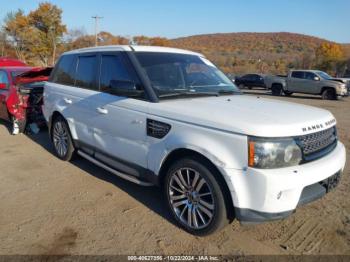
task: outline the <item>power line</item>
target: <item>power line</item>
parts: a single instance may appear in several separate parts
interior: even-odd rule
[[[98,22],[101,18],[102,19],[104,18],[97,15],[96,16],[92,16],[93,19],[95,19],[95,46],[98,46]]]

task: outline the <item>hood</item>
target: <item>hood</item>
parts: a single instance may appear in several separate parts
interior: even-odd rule
[[[334,78],[327,81],[333,81],[343,83],[347,83],[347,80],[339,78]]]
[[[52,68],[50,67],[46,68],[34,68],[19,75],[15,78],[15,84],[24,84],[36,82],[40,82],[47,81],[49,78]]]
[[[156,103],[150,105],[150,114],[156,112],[154,115],[200,126],[230,132],[254,136],[265,137],[286,137],[303,135],[323,130],[335,125],[335,118],[329,111],[309,106],[276,100],[243,95],[233,95],[231,96],[209,97],[201,97],[182,99],[166,100]]]

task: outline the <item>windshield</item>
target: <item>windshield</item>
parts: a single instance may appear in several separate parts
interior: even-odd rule
[[[326,73],[322,71],[318,71],[317,73],[318,73],[320,77],[324,79],[329,80],[333,79],[333,77],[332,77]]]
[[[236,86],[218,69],[207,59],[194,55],[170,53],[148,52],[136,52],[135,54],[137,58],[151,82],[152,86],[159,97],[168,97],[173,95],[192,94],[201,94],[214,95],[236,93],[240,92]]]

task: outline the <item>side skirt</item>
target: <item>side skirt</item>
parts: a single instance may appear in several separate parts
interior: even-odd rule
[[[98,166],[117,176],[134,183],[143,186],[153,186],[154,184],[152,183],[143,181],[133,176],[128,175],[115,170],[99,161],[85,153],[79,150],[78,149],[77,153],[84,158],[88,160]]]

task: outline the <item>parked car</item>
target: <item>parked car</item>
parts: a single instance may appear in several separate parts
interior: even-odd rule
[[[15,135],[19,133],[23,133],[28,125],[33,124],[46,124],[43,118],[41,109],[44,81],[48,80],[51,70],[50,68],[44,69],[40,68],[22,67],[0,67],[0,118],[11,122],[12,129],[11,133]]]
[[[334,78],[330,76],[326,73],[321,71],[315,70],[291,70],[286,77],[279,76],[275,77],[274,76],[265,78],[265,82],[267,87],[271,89],[273,95],[282,95],[283,93],[288,96],[292,95],[294,93],[301,93],[310,94],[321,95],[323,99],[334,100],[340,97],[348,96],[349,92],[347,85],[343,80]]]
[[[264,80],[264,75],[256,74],[248,74],[244,75],[235,79],[235,84],[241,89],[245,88],[251,89],[255,87],[266,88]]]
[[[4,57],[0,57],[0,67],[26,67],[27,65],[23,62],[19,60],[11,58]]]
[[[62,160],[69,161],[76,154],[122,178],[143,186],[157,185],[162,187],[164,193],[158,197],[165,200],[171,213],[180,226],[192,234],[206,235],[218,230],[235,218],[243,222],[260,222],[284,218],[292,214],[298,206],[315,200],[323,196],[337,185],[345,164],[345,147],[338,139],[335,117],[327,110],[301,105],[243,95],[235,85],[207,59],[203,55],[189,51],[162,47],[126,46],[114,46],[82,49],[68,52],[62,55],[44,89],[44,99],[43,112],[49,127],[50,137],[57,155]]]

